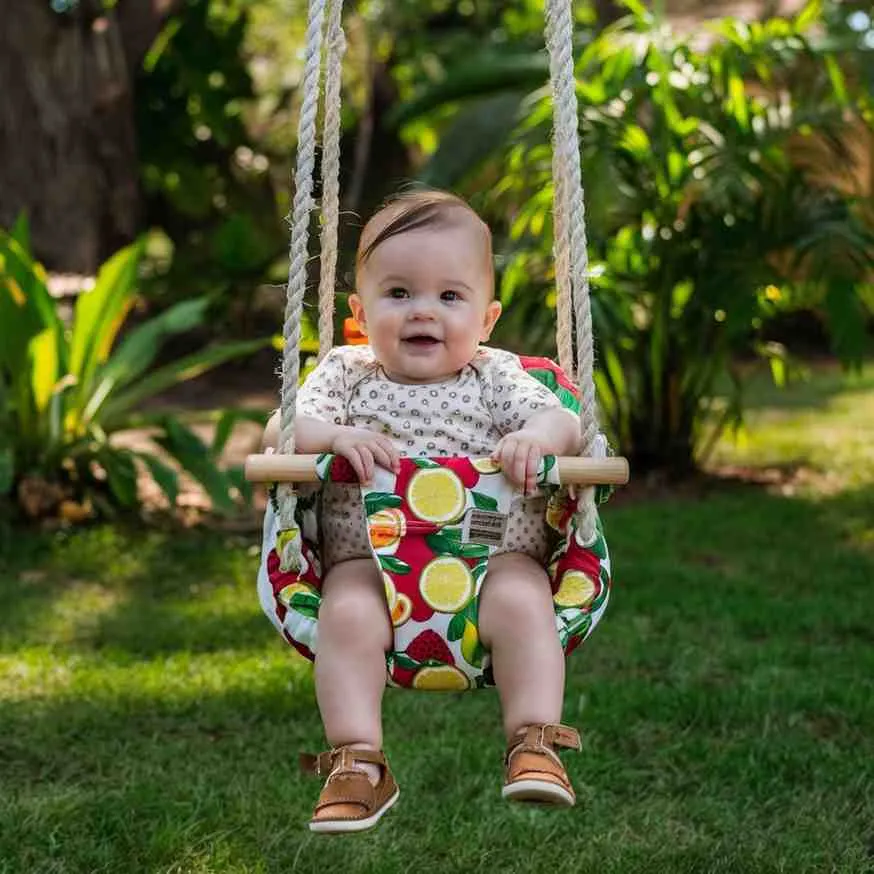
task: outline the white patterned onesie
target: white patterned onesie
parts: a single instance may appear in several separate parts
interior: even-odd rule
[[[558,398],[522,368],[516,356],[503,350],[481,346],[471,363],[453,377],[439,383],[403,384],[390,381],[368,346],[343,346],[334,348],[309,376],[297,395],[296,413],[341,425],[381,432],[390,438],[401,456],[488,456],[502,437],[522,428],[533,413],[548,408],[563,409]],[[321,527],[326,567],[354,558],[372,557],[360,495],[357,489],[327,483],[323,493]],[[523,552],[541,563],[547,559],[550,545],[550,530],[545,521],[545,498],[521,499],[521,495],[511,510],[504,546],[496,552]]]

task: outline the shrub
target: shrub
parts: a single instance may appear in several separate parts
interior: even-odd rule
[[[14,495],[29,516],[55,511],[66,502],[71,514],[87,514],[89,505],[102,512],[138,507],[137,470],[144,467],[173,505],[179,492],[178,473],[159,453],[125,448],[112,440],[114,435],[132,427],[150,427],[155,442],[204,487],[217,510],[229,511],[246,489],[240,470],[220,470],[217,460],[237,419],[244,414],[231,411],[221,414],[213,443],[208,447],[180,418],[164,413],[145,414],[139,411],[144,403],[177,383],[192,379],[219,364],[249,354],[265,344],[260,340],[210,346],[163,365],[152,367],[164,340],[200,325],[206,313],[206,299],[185,301],[129,330],[121,340],[118,335],[136,299],[137,272],[143,244],[137,243],[117,253],[101,268],[93,289],[78,296],[71,325],[65,326],[47,286],[45,270],[30,256],[27,226],[20,221],[11,234],[0,230],[0,496]]]

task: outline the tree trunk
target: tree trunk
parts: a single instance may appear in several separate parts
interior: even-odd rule
[[[92,274],[106,257],[138,235],[141,213],[133,106],[133,78],[163,22],[180,0],[123,0],[108,12],[98,0],[71,1],[67,12],[55,13],[48,0],[0,0],[0,177],[0,226],[9,227],[22,212],[28,216],[36,256],[54,271]]]

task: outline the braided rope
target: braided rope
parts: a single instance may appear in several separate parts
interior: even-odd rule
[[[598,428],[594,381],[594,346],[588,282],[588,263],[584,201],[581,173],[578,108],[573,50],[573,24],[571,0],[547,0],[546,17],[546,42],[550,59],[550,75],[554,106],[554,168],[556,200],[556,270],[568,270],[570,282],[557,278],[559,296],[570,288],[576,324],[578,365],[576,374],[581,393],[581,456],[594,456]],[[577,507],[580,535],[586,543],[594,538],[597,515],[593,488],[587,488],[580,496]]]
[[[300,370],[299,354],[303,301],[306,288],[310,214],[313,208],[312,194],[316,144],[316,120],[318,108],[323,23],[325,10],[325,0],[310,0],[306,38],[306,54],[303,82],[303,100],[299,118],[295,189],[292,208],[289,274],[283,334],[284,340],[279,451],[284,454],[294,454],[295,444],[294,418]],[[279,489],[280,526],[283,530],[293,528],[296,496],[292,488],[286,485]]]
[[[571,380],[575,380],[575,364],[573,350],[573,315],[569,245],[560,245],[560,241],[567,240],[568,230],[568,221],[566,211],[566,195],[563,177],[560,172],[559,150],[553,149],[554,218],[554,241],[553,250],[556,287],[556,341],[559,364]]]
[[[326,56],[325,109],[322,162],[322,177],[323,181],[322,204],[321,258],[319,296],[319,350],[318,361],[322,360],[332,347],[334,338],[334,298],[338,247],[341,105],[342,61],[347,47],[342,25],[343,0],[329,0],[326,37],[327,49]]]

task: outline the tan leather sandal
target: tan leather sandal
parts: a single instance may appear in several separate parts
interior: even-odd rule
[[[505,758],[506,773],[502,796],[510,800],[539,802],[570,806],[575,805],[575,794],[565,769],[558,756],[556,748],[581,750],[580,734],[572,727],[556,724],[535,724],[522,729],[510,741]]]
[[[304,772],[327,777],[308,828],[314,832],[333,834],[363,831],[373,827],[398,799],[399,790],[382,752],[341,746],[317,755],[301,754],[300,765]],[[375,787],[365,771],[354,766],[356,762],[372,763],[380,768],[380,777]]]

